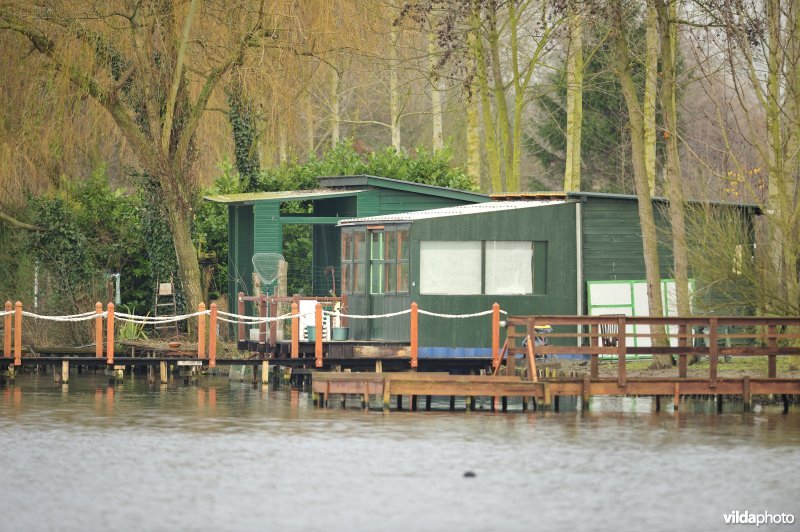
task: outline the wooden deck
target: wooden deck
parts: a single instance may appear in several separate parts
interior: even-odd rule
[[[362,408],[368,408],[372,396],[380,397],[384,410],[390,409],[392,396],[396,399],[396,409],[402,409],[404,395],[410,398],[411,410],[417,410],[417,398],[422,395],[426,400],[426,409],[430,409],[432,396],[449,396],[452,410],[457,397],[464,397],[467,410],[474,408],[476,397],[489,397],[494,410],[499,397],[505,411],[508,398],[521,398],[523,409],[527,409],[529,399],[533,408],[558,406],[558,398],[562,396],[581,397],[582,408],[587,409],[593,396],[655,396],[658,409],[663,396],[671,397],[676,409],[682,396],[695,395],[717,396],[721,407],[721,396],[739,396],[745,404],[745,410],[749,410],[753,395],[780,395],[784,397],[784,409],[788,409],[788,395],[800,395],[800,379],[755,378],[719,379],[713,387],[706,379],[672,378],[630,378],[622,387],[616,379],[603,379],[587,377],[580,379],[548,379],[537,382],[527,381],[518,376],[465,376],[442,373],[363,373],[314,371],[312,379],[312,391],[315,405],[329,406],[332,394],[344,397],[351,395],[361,396]]]

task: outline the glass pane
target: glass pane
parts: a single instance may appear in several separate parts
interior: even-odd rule
[[[371,283],[370,294],[379,294],[383,293],[383,264],[379,262],[375,262],[371,264]]]
[[[526,241],[487,241],[485,257],[485,294],[531,294],[533,290],[533,282],[532,259],[533,253],[532,242]]]
[[[353,232],[342,232],[342,247],[341,254],[342,260],[352,260],[352,254]]]
[[[386,292],[397,292],[397,264],[394,262],[389,262],[385,264],[386,278]]]
[[[403,260],[408,260],[408,230],[404,230],[400,231],[397,231],[397,243],[399,250],[398,259]]]
[[[420,294],[429,294],[457,295],[464,294],[480,294],[482,285],[482,241],[421,241],[420,246]]]
[[[400,292],[409,292],[409,262],[402,262],[398,264],[399,272],[399,280],[397,291]]]
[[[383,257],[383,249],[384,233],[381,231],[371,232],[371,249],[370,258],[373,260],[381,260]]]
[[[354,263],[353,266],[353,289],[352,293],[360,294],[364,292],[365,288],[365,266],[361,263]]]
[[[363,231],[354,232],[354,244],[355,250],[354,254],[355,260],[359,260],[363,261],[365,258],[365,245],[366,233]]]
[[[386,243],[385,250],[384,259],[391,261],[396,260],[396,232],[385,232],[385,239]]]
[[[342,263],[341,268],[341,277],[342,291],[345,293],[352,293],[352,288],[349,283],[351,278],[350,271],[351,266],[347,263]]]

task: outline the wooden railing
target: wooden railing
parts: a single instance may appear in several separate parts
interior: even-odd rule
[[[528,346],[522,347],[516,343],[525,337],[547,339],[545,346],[530,341],[533,356],[568,354],[589,355],[591,359],[591,378],[599,377],[599,359],[601,355],[615,355],[618,363],[618,385],[626,386],[626,364],[628,355],[665,355],[677,357],[678,377],[686,378],[689,356],[707,356],[709,360],[709,382],[712,387],[716,386],[719,358],[737,356],[767,356],[767,374],[769,378],[777,378],[777,356],[800,355],[800,317],[769,318],[765,317],[629,317],[618,315],[604,316],[509,316],[507,320],[507,341],[503,353],[508,355],[529,354]],[[638,345],[638,340],[649,339],[650,345]],[[542,326],[549,326],[553,332],[542,333]],[[657,338],[663,340],[658,348],[652,345]],[[514,356],[509,356],[508,361],[513,364]]]

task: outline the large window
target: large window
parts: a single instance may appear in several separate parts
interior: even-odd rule
[[[421,241],[420,246],[420,294],[480,294],[482,286],[481,268],[482,250],[482,241]]]
[[[342,285],[344,293],[362,293],[365,291],[366,271],[365,267],[366,247],[366,231],[342,231],[342,248],[341,252],[342,268]]]
[[[390,293],[409,293],[409,244],[407,227],[372,229],[368,232],[363,230],[342,230],[342,281],[345,293],[364,294],[367,282],[366,273],[369,268],[369,293],[375,295]],[[369,245],[369,258],[367,263],[367,241]]]
[[[533,243],[529,241],[485,241],[485,294],[509,295],[514,294],[533,294],[533,270],[532,266],[533,252]]]
[[[539,243],[528,241],[421,241],[420,246],[420,294],[460,295],[476,294],[497,295],[525,295],[534,293],[534,246],[540,243],[541,259],[546,259],[545,242]],[[536,289],[537,293],[545,293],[543,264],[541,280]]]

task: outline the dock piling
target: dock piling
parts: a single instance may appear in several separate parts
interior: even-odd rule
[[[6,314],[4,317],[4,347],[3,354],[4,358],[11,358],[12,323],[12,319],[11,314]],[[6,301],[4,308],[5,312],[7,313],[12,311],[12,305],[11,301]]]
[[[14,325],[14,366],[21,366],[22,329],[22,302],[18,300],[15,304]]]

